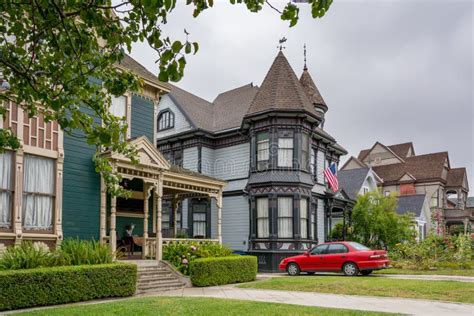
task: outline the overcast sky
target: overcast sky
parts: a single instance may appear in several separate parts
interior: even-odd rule
[[[184,79],[177,85],[210,101],[219,93],[252,82],[259,86],[277,53],[278,39],[284,36],[288,38],[284,52],[299,78],[303,67],[303,44],[307,44],[308,68],[329,108],[325,128],[349,153],[342,161],[379,141],[387,145],[410,141],[414,143],[416,154],[449,151],[451,167],[467,167],[472,196],[474,192],[473,33],[473,4],[470,0],[394,1],[335,0],[326,16],[321,19],[311,19],[308,5],[300,4],[300,22],[290,30],[287,23],[280,20],[277,12],[267,8],[257,14],[250,13],[241,5],[230,5],[228,0],[216,0],[214,7],[194,19],[190,8],[183,6],[177,8],[170,17],[165,30],[172,36],[183,38],[183,27],[191,33],[190,40],[199,42],[200,50],[197,55],[189,57]],[[143,44],[136,44],[131,55],[156,74],[157,67],[154,63],[157,57],[151,49]],[[283,7],[286,1],[272,0],[275,7]]]

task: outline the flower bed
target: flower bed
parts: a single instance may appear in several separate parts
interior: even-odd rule
[[[136,289],[137,273],[136,265],[130,264],[103,264],[97,265],[67,266],[17,270],[0,271],[0,310],[7,310],[38,306],[59,304],[111,297],[122,297],[134,295]]]

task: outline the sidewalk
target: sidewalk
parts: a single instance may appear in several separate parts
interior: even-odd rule
[[[157,293],[152,295],[173,296],[188,296],[207,297],[270,302],[309,306],[313,306],[334,308],[397,313],[416,315],[454,315],[459,316],[463,315],[470,316],[474,316],[474,305],[457,303],[452,303],[424,300],[392,298],[327,294],[290,291],[244,289],[229,285],[204,288],[187,288],[179,290]]]

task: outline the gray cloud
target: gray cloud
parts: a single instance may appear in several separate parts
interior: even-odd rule
[[[299,77],[303,66],[302,46],[306,42],[308,49],[308,67],[329,107],[326,128],[353,156],[378,140],[386,144],[414,141],[416,154],[443,151],[449,151],[452,167],[467,167],[471,185],[474,189],[473,36],[473,5],[471,1],[379,1],[335,1],[327,15],[322,19],[312,20],[307,5],[301,5],[300,20],[296,27],[289,29],[287,23],[280,20],[276,12],[268,8],[257,14],[250,13],[242,6],[233,6],[222,0],[216,3],[214,8],[193,19],[191,10],[182,5],[177,8],[165,29],[170,35],[183,38],[183,26],[191,33],[191,39],[200,42],[200,52],[195,56],[189,57],[185,77],[178,85],[210,101],[219,93],[250,82],[260,85],[277,52],[278,39],[284,35],[288,38],[285,54]],[[156,73],[156,54],[144,44],[136,44],[132,56]],[[285,2],[273,1],[276,6],[283,7]]]

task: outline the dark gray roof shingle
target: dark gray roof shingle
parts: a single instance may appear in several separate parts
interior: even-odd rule
[[[356,200],[358,194],[365,180],[370,169],[368,168],[361,168],[357,169],[343,170],[338,172],[338,179],[340,187],[348,196],[351,200]]]
[[[405,214],[409,212],[414,213],[416,217],[420,217],[422,213],[423,207],[425,201],[426,195],[424,194],[416,194],[412,195],[403,195],[398,197],[398,200],[397,213],[401,215]]]

